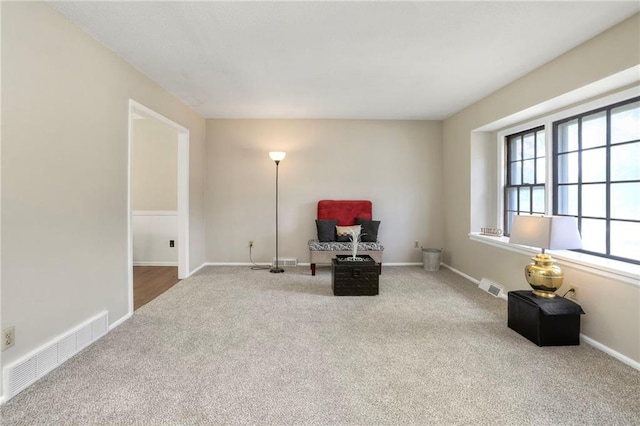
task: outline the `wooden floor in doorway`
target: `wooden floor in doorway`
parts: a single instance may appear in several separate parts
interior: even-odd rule
[[[148,303],[163,293],[174,285],[179,282],[178,275],[178,267],[170,266],[133,266],[134,310]]]

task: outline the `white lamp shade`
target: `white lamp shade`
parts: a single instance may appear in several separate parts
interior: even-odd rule
[[[272,160],[278,162],[283,160],[286,156],[286,152],[276,151],[272,151],[274,152],[269,152],[269,155]]]
[[[516,215],[514,219],[509,242],[514,244],[518,244],[546,249],[571,249],[582,248],[582,241],[577,226],[577,221],[575,217],[563,216],[552,216]]]

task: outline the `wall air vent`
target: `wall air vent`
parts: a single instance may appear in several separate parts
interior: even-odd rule
[[[68,359],[103,336],[108,332],[108,311],[103,312],[91,318],[62,336],[52,341],[4,368],[4,397],[8,400],[60,365]]]
[[[276,260],[274,257],[272,261],[272,266],[274,267],[281,267],[279,268],[286,267],[296,267],[297,265],[297,258],[279,258],[278,261],[278,265],[276,266]]]
[[[495,297],[500,297],[502,294],[503,287],[496,284],[484,278],[482,278],[479,284],[479,288],[494,296]]]

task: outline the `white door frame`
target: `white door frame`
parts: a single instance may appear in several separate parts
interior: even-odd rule
[[[131,190],[133,134],[133,126],[134,114],[157,120],[169,126],[178,132],[178,162],[177,166],[178,178],[177,188],[178,224],[178,237],[177,241],[178,257],[178,279],[189,277],[189,143],[190,133],[188,129],[130,98],[129,103],[128,171],[127,212],[128,250],[128,275],[129,313],[133,314],[133,242],[132,219],[132,197]]]

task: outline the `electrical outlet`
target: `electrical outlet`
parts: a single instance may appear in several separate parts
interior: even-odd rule
[[[174,240],[170,240],[169,243],[169,247],[173,247],[175,246],[175,242]]]
[[[414,248],[416,249],[420,248],[419,245],[419,241],[415,240],[417,241],[414,241]]]
[[[3,351],[11,347],[15,344],[15,329],[13,325],[2,330],[2,335],[1,350]]]
[[[249,248],[252,248],[254,243],[251,239],[249,242]]]
[[[569,288],[570,293],[569,294],[569,298],[573,299],[574,300],[578,300],[578,287],[574,285],[570,285]]]

